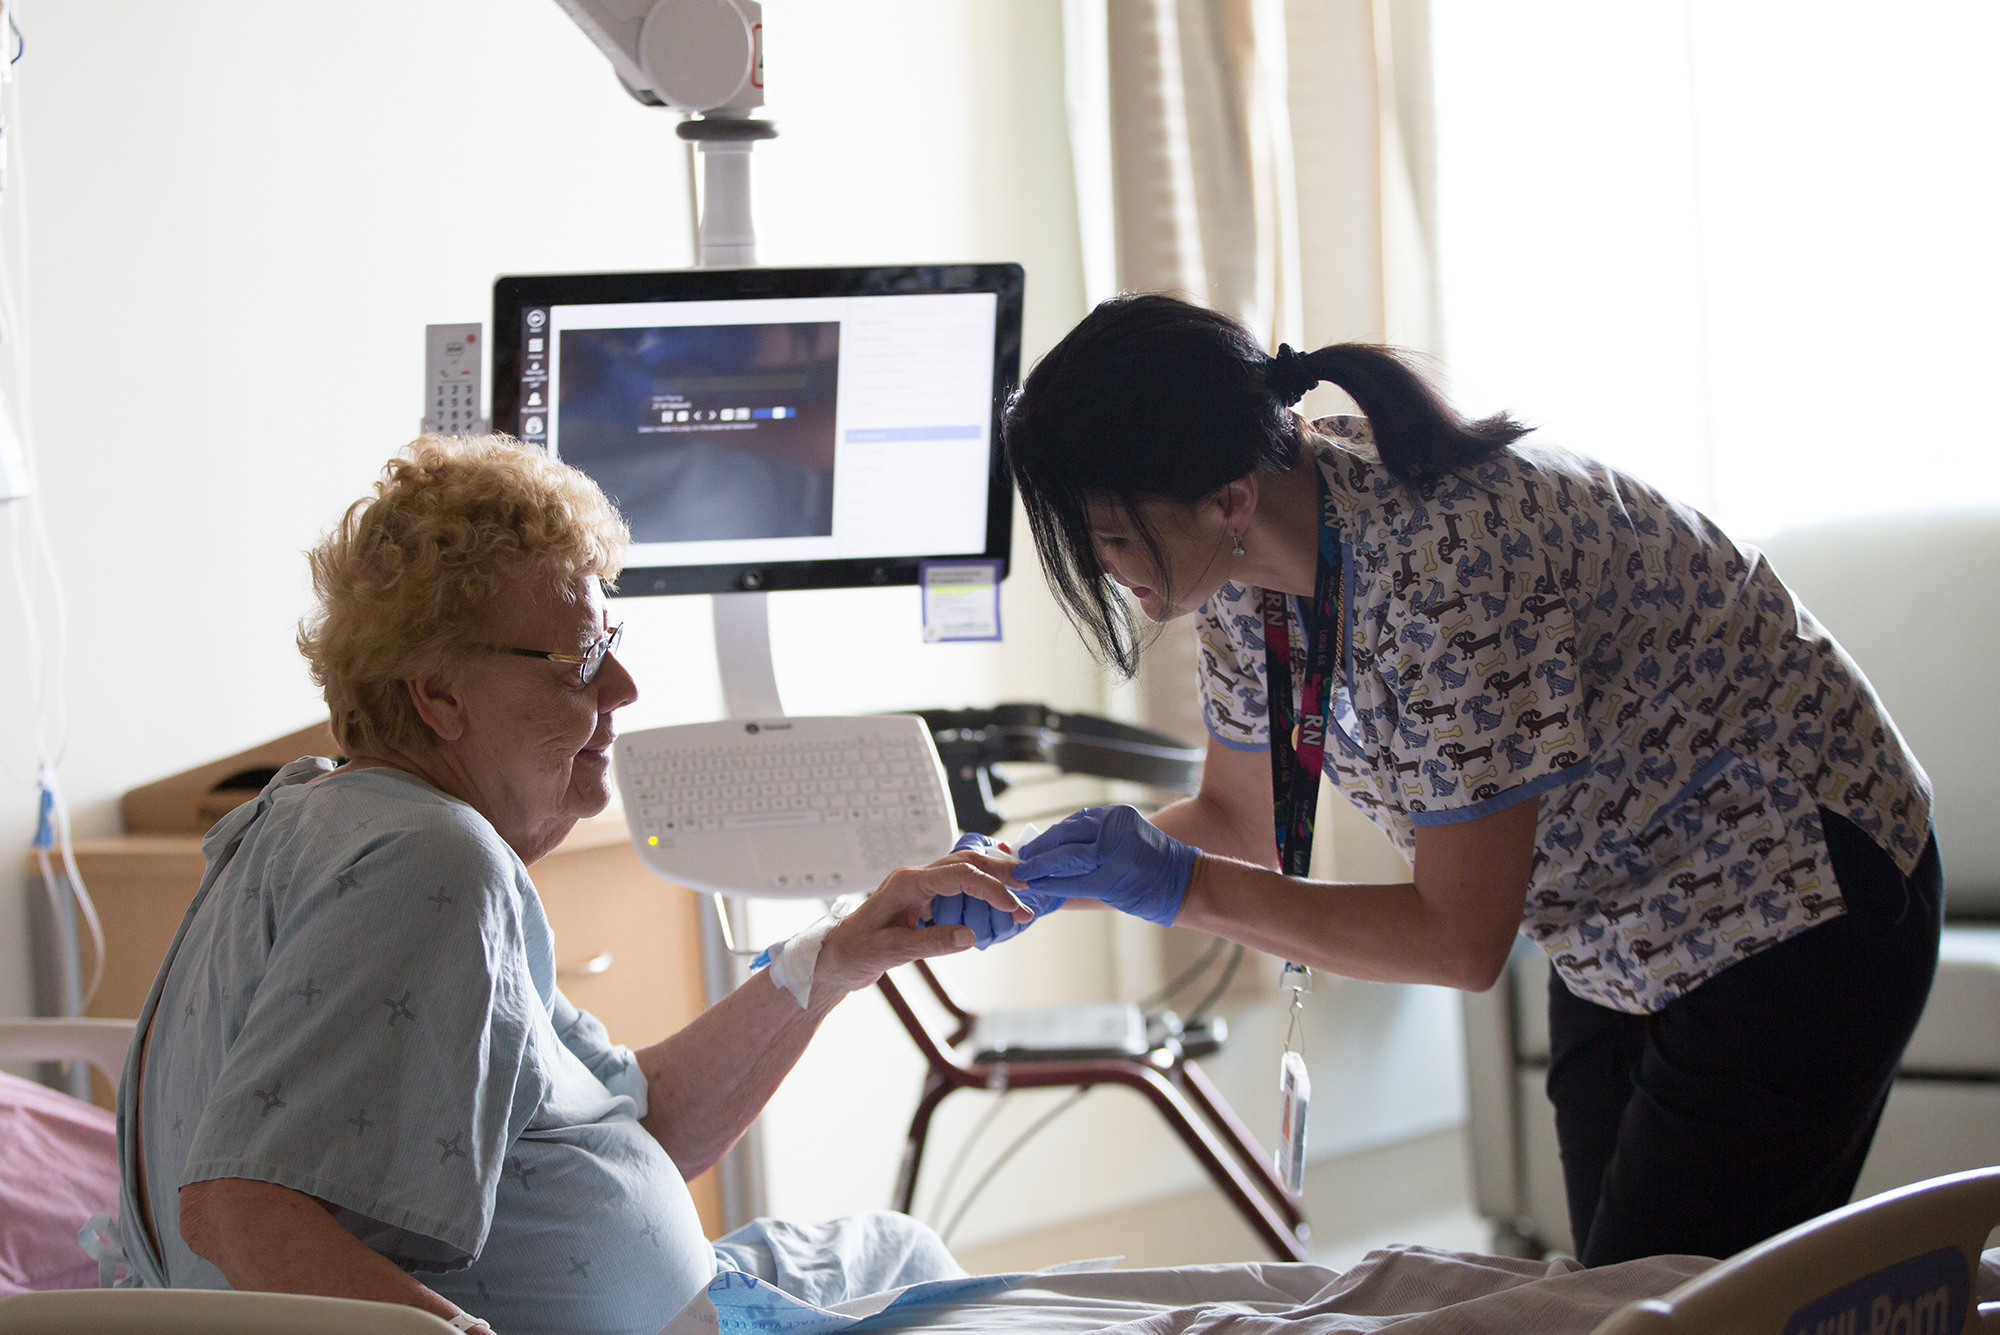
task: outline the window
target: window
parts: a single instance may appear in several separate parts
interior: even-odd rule
[[[1932,0],[1892,7],[1755,0],[1514,0],[1434,0],[1443,352],[1460,406],[1481,412],[1503,407],[1540,426],[1540,435],[1639,474],[1749,539],[1813,519],[1886,510],[2000,505],[2000,428],[1990,392],[2000,360],[2000,171],[2000,81],[1991,78],[1990,53],[2000,45],[2000,6]]]

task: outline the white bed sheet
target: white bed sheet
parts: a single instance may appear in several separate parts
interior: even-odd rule
[[[1226,1328],[1233,1335],[1320,1335],[1388,1331],[1403,1335],[1497,1335],[1508,1332],[1586,1335],[1607,1316],[1635,1299],[1662,1294],[1715,1264],[1704,1257],[1657,1257],[1588,1271],[1569,1260],[1536,1262],[1400,1246],[1375,1252],[1344,1273],[1309,1264],[1253,1263],[1142,1270],[1110,1270],[1111,1260],[1018,1275],[937,1281],[828,1308],[814,1307],[746,1276],[720,1276],[667,1326],[661,1335],[842,1335],[846,1332],[905,1330],[956,1332],[1115,1332],[1119,1335],[1189,1335]]]

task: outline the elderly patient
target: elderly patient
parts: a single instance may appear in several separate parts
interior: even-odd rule
[[[965,948],[974,935],[963,926],[921,927],[934,896],[968,896],[1025,920],[999,862],[973,853],[893,875],[823,941],[806,1008],[761,973],[676,1035],[633,1054],[557,989],[551,935],[527,868],[609,800],[614,711],[636,699],[599,588],[618,574],[627,529],[585,476],[506,441],[422,439],[412,446],[310,556],[318,604],[299,637],[347,760],[296,760],[206,837],[207,874],[146,1005],[121,1106],[127,1254],[147,1284],[291,1291],[394,1301],[502,1331],[655,1331],[724,1265],[779,1279],[850,1265],[858,1292],[960,1272],[934,1236],[900,1216],[871,1215],[816,1228],[771,1224],[714,1248],[704,1237],[684,1182],[716,1162],[758,1113],[834,1004],[896,965]]]

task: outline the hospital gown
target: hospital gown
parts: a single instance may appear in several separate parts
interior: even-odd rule
[[[288,765],[258,799],[220,823],[206,845],[211,870],[157,985],[141,1104],[146,1186],[160,1250],[156,1256],[126,1228],[126,1247],[144,1280],[176,1287],[228,1287],[221,1273],[180,1240],[176,1204],[181,1185],[225,1177],[279,1183],[340,1207],[338,1218],[364,1242],[507,1335],[538,1331],[656,1332],[719,1268],[678,1169],[640,1122],[646,1094],[633,1057],[555,988],[553,941],[526,867],[479,813],[410,776],[384,767],[321,776],[329,762],[309,760]],[[133,1218],[129,1164],[125,1218]]]

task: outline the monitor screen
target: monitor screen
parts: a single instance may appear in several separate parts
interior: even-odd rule
[[[947,557],[1007,560],[1013,499],[999,454],[999,413],[1018,376],[1023,276],[1018,265],[875,268],[699,270],[643,274],[502,277],[494,285],[494,425],[591,475],[618,506],[633,532],[620,594],[663,594],[914,583],[921,562]]]

